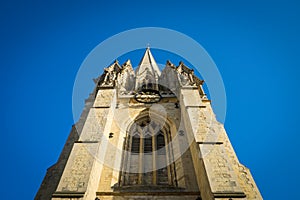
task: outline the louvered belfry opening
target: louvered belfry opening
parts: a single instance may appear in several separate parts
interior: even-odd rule
[[[174,164],[168,164],[172,155],[172,148],[169,144],[171,140],[171,134],[169,129],[166,125],[162,126],[159,122],[150,119],[148,116],[136,120],[131,126],[127,134],[125,141],[121,176],[120,177],[120,186],[175,186]]]

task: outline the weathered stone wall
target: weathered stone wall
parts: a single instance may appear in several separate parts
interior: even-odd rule
[[[60,178],[62,174],[68,159],[73,146],[74,142],[78,140],[78,134],[76,130],[75,126],[73,126],[71,131],[62,151],[58,160],[56,164],[47,169],[47,172],[39,189],[35,197],[35,200],[50,200],[52,195],[55,191],[59,183]]]
[[[115,103],[115,90],[111,89],[99,90],[94,104],[88,113],[86,121],[83,127],[82,132],[78,140],[74,145],[64,171],[62,175],[58,186],[53,196],[54,199],[75,197],[87,199],[95,198],[95,196],[103,165],[100,161],[105,153],[107,142],[105,138],[109,133],[114,113]]]
[[[235,198],[242,199],[262,199],[262,198],[248,169],[241,164],[239,162],[230,143],[223,125],[217,122],[209,101],[198,100],[200,99],[199,93],[191,88],[183,88],[181,92],[182,112],[185,120],[185,124],[191,140],[195,140],[197,148],[192,143],[191,148],[195,169],[201,170],[202,175],[198,174],[197,175],[201,193],[203,199],[212,199],[210,198],[221,199]],[[198,164],[200,160],[202,164]],[[206,191],[210,191],[211,195]]]

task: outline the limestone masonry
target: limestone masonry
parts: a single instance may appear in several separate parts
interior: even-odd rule
[[[229,140],[223,125],[217,121],[213,111],[211,105],[202,87],[204,81],[195,76],[193,71],[181,62],[177,67],[168,60],[165,67],[161,72],[155,61],[148,47],[138,67],[134,72],[130,60],[121,65],[116,60],[112,65],[105,69],[103,74],[95,81],[95,88],[86,101],[85,107],[79,120],[72,128],[68,139],[56,164],[48,168],[46,175],[34,200],[148,200],[152,199],[159,200],[168,199],[177,200],[182,199],[193,200],[246,200],[262,199],[259,191],[248,168],[240,163]]]

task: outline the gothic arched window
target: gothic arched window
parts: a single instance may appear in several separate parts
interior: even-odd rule
[[[167,127],[163,127],[158,123],[154,121],[150,121],[149,117],[144,117],[134,123],[128,132],[124,146],[124,150],[121,176],[120,177],[120,186],[136,186],[140,185],[163,186],[175,186],[176,184],[174,170],[174,164],[167,165],[172,153],[170,147],[167,145],[171,139],[170,131]]]

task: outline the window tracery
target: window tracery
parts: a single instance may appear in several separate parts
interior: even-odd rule
[[[124,155],[122,167],[123,168],[120,179],[120,186],[140,186],[144,185],[159,186],[175,186],[176,184],[174,172],[174,163],[169,165],[168,164],[168,160],[170,160],[171,150],[167,144],[171,141],[170,130],[166,126],[162,126],[157,122],[149,119],[149,117],[145,117],[140,119],[133,124],[129,130],[127,135],[124,147]]]

